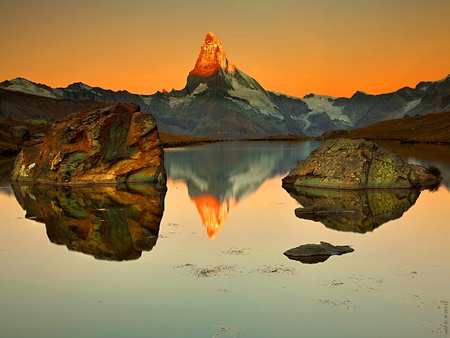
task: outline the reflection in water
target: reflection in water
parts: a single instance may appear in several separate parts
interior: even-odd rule
[[[142,251],[149,251],[155,246],[157,239],[164,206],[165,190],[156,190],[153,185],[143,184],[122,185],[68,186],[34,185],[25,185],[14,183],[13,188],[18,202],[26,212],[26,218],[33,219],[39,222],[45,223],[48,237],[52,243],[66,245],[68,249],[91,255],[98,259],[123,261],[136,259],[140,257]]]
[[[197,207],[203,224],[206,228],[209,238],[214,239],[219,234],[223,227],[230,209],[237,205],[239,201],[256,190],[267,179],[285,174],[294,166],[296,160],[305,158],[321,142],[304,142],[298,143],[294,146],[281,142],[227,142],[204,146],[198,146],[185,149],[166,150],[165,155],[165,165],[169,179],[180,180],[187,184],[189,195]]]
[[[365,233],[373,230],[387,222],[401,217],[416,201],[420,194],[419,190],[413,189],[377,189],[355,190],[317,189],[312,188],[294,187],[285,188],[289,194],[304,207],[309,207],[317,204],[325,206],[330,210],[342,210],[355,211],[351,214],[338,214],[322,216],[314,215],[303,218],[321,222],[328,228],[340,231],[346,231],[360,233]]]
[[[227,217],[229,210],[237,204],[237,201],[232,197],[228,200],[220,202],[215,196],[207,195],[196,197],[191,198],[195,203],[203,224],[206,227],[208,238],[213,239],[219,234],[222,229]]]
[[[15,158],[9,159],[0,159],[0,196],[3,194],[8,195],[6,196],[13,194],[10,183],[9,182],[9,177],[15,161]]]

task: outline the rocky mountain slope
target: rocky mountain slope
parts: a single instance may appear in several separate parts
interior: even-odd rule
[[[53,119],[56,120],[61,119],[73,113],[79,112],[91,109],[91,108],[100,104],[96,101],[88,100],[55,99],[47,95],[43,96],[36,95],[36,91],[34,94],[26,93],[22,91],[13,91],[0,88],[0,117],[8,117],[16,119],[26,119],[43,118],[49,120]]]
[[[405,87],[391,93],[376,95],[371,95],[359,91],[349,98],[335,98],[330,96],[311,94],[298,98],[279,93],[266,91],[257,81],[229,62],[222,44],[213,33],[208,33],[200,50],[199,56],[192,71],[188,75],[185,87],[181,90],[164,91],[149,95],[132,94],[126,91],[115,91],[89,86],[80,82],[72,84],[65,88],[52,88],[43,84],[39,84],[20,78],[5,81],[0,84],[0,116],[7,116],[15,118],[26,118],[45,115],[51,118],[59,118],[60,113],[55,114],[55,109],[44,108],[60,104],[48,102],[64,100],[110,103],[118,102],[139,104],[142,110],[151,112],[156,118],[160,131],[173,134],[181,134],[219,139],[240,139],[292,134],[318,136],[326,131],[338,129],[352,129],[367,126],[377,122],[408,116],[414,116],[450,110],[450,76],[436,82],[421,82],[414,88]],[[16,96],[24,93],[33,97],[27,99],[39,102],[46,99],[43,109],[34,110],[24,105]],[[75,104],[65,101],[67,105],[71,105],[76,109]],[[74,111],[68,109],[66,115]],[[83,103],[88,106],[93,103]]]

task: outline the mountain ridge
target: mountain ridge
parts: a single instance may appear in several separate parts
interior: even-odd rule
[[[390,93],[373,95],[358,91],[349,98],[312,94],[299,98],[280,93],[267,91],[255,80],[229,61],[221,42],[212,32],[208,32],[194,67],[188,74],[185,87],[180,90],[165,91],[147,95],[134,94],[125,90],[115,91],[91,86],[78,82],[71,84],[64,88],[54,88],[19,78],[0,82],[4,97],[6,92],[20,92],[39,97],[56,100],[67,99],[76,101],[85,100],[103,103],[134,103],[140,105],[142,111],[148,111],[153,114],[161,131],[174,134],[182,134],[220,139],[241,139],[293,134],[313,136],[319,136],[328,130],[361,128],[378,122],[408,116],[413,116],[450,110],[450,75],[441,80],[418,83],[415,88],[405,87]],[[0,116],[21,117],[22,108],[10,103],[8,99],[0,99]]]
[[[350,98],[335,98],[330,96],[310,94],[300,98],[272,91],[267,92],[280,110],[291,118],[297,120],[297,126],[308,136],[320,136],[324,131],[339,129],[354,129],[364,127],[379,122],[407,116],[413,116],[422,115],[450,110],[450,75],[442,80],[421,82],[414,88],[404,87],[394,92],[383,94],[373,95],[358,91]],[[142,109],[152,113],[170,108],[170,101],[183,101],[186,97],[186,87],[182,90],[173,90],[169,93],[158,92],[150,95],[141,95],[130,93],[126,91],[114,91],[90,86],[80,82],[71,84],[65,88],[52,88],[42,84],[38,84],[22,78],[0,82],[0,116],[8,116],[14,118],[48,117],[55,118],[50,111],[32,115],[10,101],[20,93],[25,94],[28,100],[38,102],[40,98],[57,100],[90,101],[98,103],[110,103],[119,102],[139,104]],[[312,121],[325,112],[333,124],[332,128],[325,128],[311,133]],[[170,117],[167,121],[156,121],[163,126],[162,130],[169,133],[183,134],[184,129],[177,128]],[[399,108],[395,109],[395,101],[402,97],[402,92],[422,90],[423,95],[416,95],[414,100],[403,100]],[[205,85],[202,89],[200,81],[197,87],[187,95],[196,96],[209,89]],[[250,135],[249,137],[264,137],[269,135]],[[352,119],[358,120],[353,125],[348,121]],[[384,111],[380,112],[379,107],[384,105]],[[322,107],[318,106],[316,102],[322,102]],[[356,116],[358,110],[361,117]],[[206,137],[216,136],[211,134]],[[193,134],[191,136],[202,136]]]

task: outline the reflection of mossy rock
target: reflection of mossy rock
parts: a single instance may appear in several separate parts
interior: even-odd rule
[[[52,124],[44,139],[29,142],[18,156],[11,175],[11,180],[16,181],[60,184],[138,182],[157,182],[165,185],[166,174],[163,161],[163,150],[160,143],[156,123],[152,115],[140,111],[139,106],[130,104],[104,105],[91,111],[71,115],[57,124]]]
[[[320,244],[308,244],[302,245],[298,247],[290,249],[284,252],[284,255],[293,260],[297,260],[303,263],[311,264],[326,261],[331,255],[341,255],[346,253],[350,253],[354,251],[354,249],[347,245],[343,246],[334,246],[329,243],[325,242],[320,242]]]
[[[347,190],[308,188],[295,186],[285,187],[285,188],[293,198],[299,202],[306,210],[315,210],[315,212],[307,213],[297,209],[296,213],[297,217],[322,222],[326,227],[340,231],[347,231],[361,233],[372,231],[384,223],[401,217],[416,201],[420,194],[420,191],[416,189],[381,189]]]
[[[283,180],[283,185],[294,185],[299,186],[344,189],[389,188],[427,188],[430,182],[438,183],[442,179],[422,170],[418,172],[419,166],[410,165],[399,155],[388,151],[373,143],[363,140],[335,139],[327,141],[315,150],[305,159],[300,162]]]
[[[130,260],[139,258],[142,251],[150,251],[156,243],[158,236],[160,223],[163,213],[165,190],[155,189],[155,185],[138,184],[117,186],[113,185],[76,186],[29,185],[15,184],[13,186],[17,200],[26,212],[26,217],[46,224],[47,234],[52,243],[66,245],[68,249],[82,252],[93,256],[98,259],[113,260]]]

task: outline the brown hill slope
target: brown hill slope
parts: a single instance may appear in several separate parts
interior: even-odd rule
[[[22,126],[27,127],[30,133],[30,138],[38,138],[45,134],[47,130],[48,126],[43,120],[39,121],[38,119],[32,120],[20,120],[14,119],[7,117],[0,117],[0,157],[11,157],[16,155],[22,150],[25,140],[18,138],[14,137],[10,132],[11,128],[17,126]]]
[[[99,103],[94,101],[84,100],[56,99],[17,92],[6,90],[0,88],[0,117],[10,117],[16,119],[44,118],[57,120],[76,112],[85,111],[99,105]]]
[[[323,134],[322,138],[349,138],[353,139],[362,138],[369,140],[396,140],[407,143],[425,143],[450,144],[450,112],[444,112],[440,113],[433,113],[415,117],[408,117],[380,122],[369,126],[353,130],[336,130],[327,132]]]

